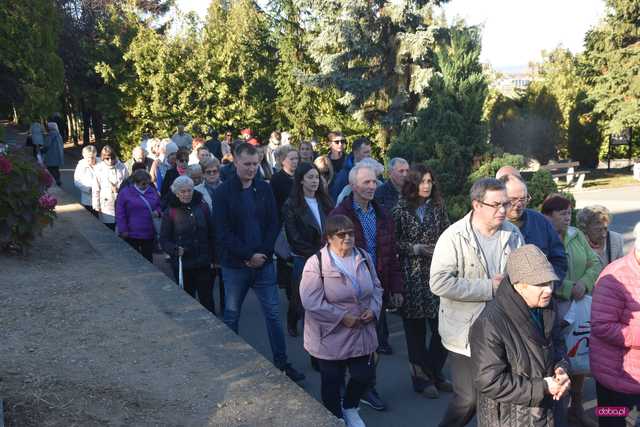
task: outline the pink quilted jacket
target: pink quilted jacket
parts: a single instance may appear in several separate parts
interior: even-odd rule
[[[640,394],[640,266],[632,249],[629,254],[608,265],[601,273],[593,291],[591,322],[592,326],[590,342],[590,362],[592,373],[596,380],[609,389],[626,394]]]

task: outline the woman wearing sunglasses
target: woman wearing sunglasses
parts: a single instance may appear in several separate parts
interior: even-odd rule
[[[101,151],[101,161],[95,168],[93,185],[92,186],[92,206],[95,211],[99,213],[100,220],[113,231],[116,227],[115,206],[117,195],[122,184],[128,177],[128,172],[124,164],[118,160],[118,158],[112,147],[105,145]]]
[[[321,393],[323,404],[336,416],[343,419],[347,426],[365,426],[358,413],[358,403],[369,387],[374,373],[374,354],[377,348],[376,320],[379,316],[382,303],[382,289],[370,257],[365,250],[355,247],[354,223],[345,215],[335,215],[326,218],[325,233],[327,244],[321,250],[307,260],[300,285],[300,298],[305,311],[304,347],[318,362],[321,374]],[[349,381],[341,400],[340,388],[344,381],[346,368],[349,368]]]

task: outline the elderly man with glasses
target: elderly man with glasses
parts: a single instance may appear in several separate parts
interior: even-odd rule
[[[503,183],[493,178],[486,178],[475,181],[470,192],[472,211],[445,230],[438,240],[433,254],[430,272],[430,285],[432,293],[440,297],[439,330],[444,347],[451,352],[450,356],[453,388],[454,393],[440,426],[464,426],[472,419],[476,411],[476,392],[473,379],[469,330],[484,308],[487,302],[492,300],[504,276],[505,266],[510,253],[524,244],[524,240],[517,227],[505,220],[511,205]]]
[[[553,226],[542,214],[534,210],[526,208],[531,199],[526,184],[520,176],[509,174],[502,176],[499,180],[505,184],[507,196],[511,204],[511,206],[506,215],[508,220],[514,225],[518,227],[524,238],[525,243],[537,246],[545,255],[553,267],[556,275],[561,283],[564,278],[567,270],[567,260],[563,244]]]

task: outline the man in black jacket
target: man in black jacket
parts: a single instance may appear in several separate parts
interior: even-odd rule
[[[489,303],[470,329],[470,342],[475,383],[478,392],[477,413],[478,426],[499,426],[508,427],[553,425],[553,404],[563,397],[569,389],[568,365],[561,355],[560,345],[562,338],[554,320],[554,313],[551,303],[553,281],[559,280],[546,257],[535,245],[527,244],[510,253],[506,268],[507,275],[497,290],[494,300]]]
[[[269,184],[263,180],[256,179],[258,167],[258,153],[255,147],[247,143],[242,143],[237,146],[234,154],[235,174],[216,189],[214,202],[217,250],[220,254],[220,262],[225,285],[225,302],[223,322],[238,334],[241,308],[249,288],[254,290],[262,306],[275,365],[294,381],[302,381],[305,376],[293,368],[287,361],[286,344],[279,312],[279,296],[273,259],[275,242],[280,229],[277,210],[274,197]]]

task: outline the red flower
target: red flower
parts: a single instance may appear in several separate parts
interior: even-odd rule
[[[12,168],[12,165],[10,161],[6,157],[2,156],[0,156],[0,171],[7,175],[11,172]]]
[[[43,208],[49,210],[53,210],[57,204],[57,199],[49,194],[45,193],[39,199],[39,205]]]

